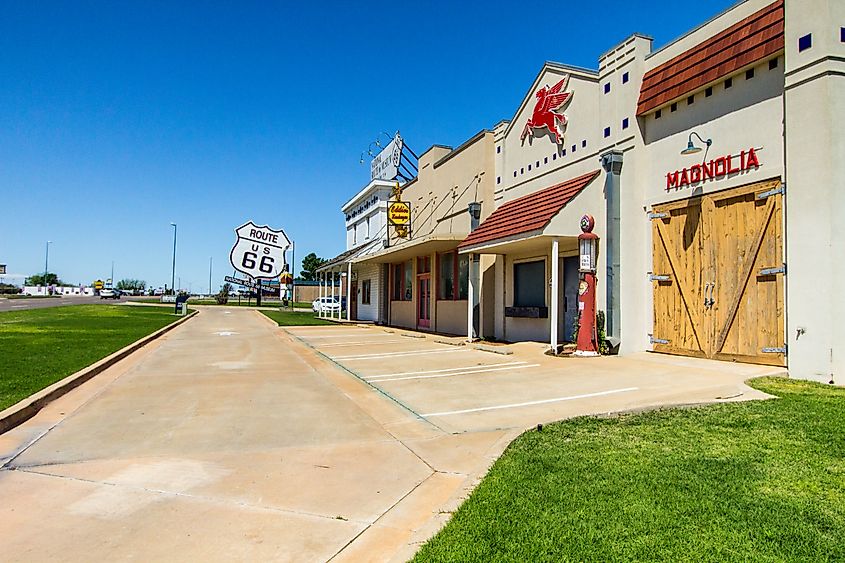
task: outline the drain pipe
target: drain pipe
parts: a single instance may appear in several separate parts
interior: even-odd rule
[[[606,173],[605,183],[606,205],[606,241],[605,245],[606,257],[606,323],[605,327],[611,353],[617,352],[620,342],[621,319],[620,298],[621,284],[620,275],[621,271],[620,256],[621,219],[620,200],[620,179],[623,162],[623,152],[616,150],[611,150],[600,155],[601,163]]]

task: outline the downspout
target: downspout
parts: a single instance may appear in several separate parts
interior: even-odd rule
[[[467,321],[468,325],[468,339],[471,341],[480,338],[480,256],[472,252],[468,257],[468,317]],[[480,223],[481,209],[481,203],[474,201],[468,204],[468,212],[470,216],[470,233],[477,229]]]
[[[602,166],[606,173],[605,184],[606,206],[606,242],[605,247],[606,257],[606,302],[605,329],[611,353],[617,352],[620,344],[621,322],[620,294],[621,288],[621,271],[620,254],[621,226],[620,179],[623,160],[623,152],[616,150],[611,150],[602,154],[600,158]]]

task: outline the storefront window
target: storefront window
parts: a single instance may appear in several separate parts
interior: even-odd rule
[[[537,261],[518,263],[514,264],[514,307],[545,307],[545,262],[541,260]]]
[[[440,300],[464,300],[468,298],[468,281],[469,259],[467,255],[459,255],[455,252],[450,252],[439,255],[438,282],[437,293]]]
[[[404,264],[392,264],[393,274],[392,280],[393,284],[392,299],[396,301],[404,300],[404,291],[405,269]]]
[[[412,301],[413,283],[413,279],[414,269],[413,260],[408,260],[404,265],[405,270],[404,273],[404,300],[408,301]]]

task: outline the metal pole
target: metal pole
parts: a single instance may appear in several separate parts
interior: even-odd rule
[[[209,296],[213,295],[212,294],[212,275],[213,261],[213,257],[210,257],[209,268]]]
[[[323,318],[323,283],[324,273],[317,273],[318,285],[318,302],[319,306],[318,311],[318,317]]]
[[[45,266],[44,277],[43,282],[46,288],[47,282],[48,267],[49,251],[49,245],[53,242],[48,240],[46,243],[45,260]]]
[[[170,223],[173,228],[173,242],[172,265],[171,290],[175,296],[175,269],[177,241],[177,224],[172,222]]]
[[[295,253],[295,241],[292,241],[292,251],[291,266],[290,271],[292,275],[291,286],[290,306],[292,311],[294,308],[294,304],[296,295],[295,292],[295,285],[296,275],[295,270],[296,266]]]

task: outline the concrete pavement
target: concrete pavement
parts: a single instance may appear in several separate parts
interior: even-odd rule
[[[25,424],[0,437],[0,533],[4,561],[139,559],[144,560],[198,560],[363,561],[404,560],[440,526],[479,476],[514,436],[504,430],[452,436],[408,411],[283,333],[257,312],[209,308],[162,339],[55,402]]]
[[[114,304],[123,300],[101,299],[100,297],[84,296],[65,296],[61,297],[53,297],[17,299],[0,298],[0,312],[7,311],[16,311],[73,305],[88,304]]]
[[[0,554],[8,561],[133,559],[158,560],[405,561],[442,525],[512,439],[529,426],[566,417],[683,403],[743,400],[764,396],[744,385],[745,378],[776,372],[769,368],[642,354],[622,358],[568,359],[543,356],[542,345],[529,343],[492,347],[503,355],[480,350],[456,340],[379,327],[327,326],[280,329],[260,313],[236,308],[200,307],[201,314],[47,407],[30,421],[0,437]]]

